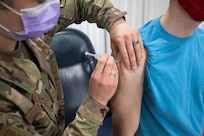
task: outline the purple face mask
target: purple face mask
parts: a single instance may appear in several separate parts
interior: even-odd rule
[[[16,32],[12,31],[5,27],[0,24],[0,27],[6,31],[12,37],[17,40],[26,40],[32,38],[37,38],[43,36],[44,34],[45,33],[51,30],[56,24],[58,20],[60,13],[60,5],[59,0],[46,0],[43,3],[32,8],[21,9],[20,12],[20,13],[7,5],[1,1],[0,0],[0,4],[1,4],[13,12],[21,17],[23,23],[24,29],[24,31],[18,32]]]

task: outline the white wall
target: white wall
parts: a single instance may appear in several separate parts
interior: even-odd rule
[[[122,11],[127,11],[128,13],[126,16],[126,21],[135,28],[137,28],[139,27],[149,20],[159,16],[163,14],[167,9],[169,2],[169,0],[112,0],[112,4],[113,3],[115,7],[117,7]],[[111,53],[109,35],[105,30],[97,28],[98,27],[94,24],[90,24],[86,22],[81,23],[83,24],[77,25],[74,24],[69,27],[71,27],[79,29],[87,34],[91,40],[97,53]],[[204,28],[204,23],[200,26]]]
[[[95,25],[97,24],[91,24],[86,21],[84,22],[79,25],[73,24],[70,26],[69,27],[78,29],[82,31],[88,35],[91,41],[92,42],[95,49],[96,53],[103,53],[107,52],[108,49],[105,48],[107,48],[106,43],[107,39],[106,41],[106,31],[102,29],[100,29]]]

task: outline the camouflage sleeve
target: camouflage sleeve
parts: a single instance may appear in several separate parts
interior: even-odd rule
[[[74,23],[81,23],[81,22],[86,20],[91,23],[96,23],[98,27],[107,29],[109,31],[114,22],[119,19],[123,17],[126,13],[127,12],[122,12],[118,9],[114,7],[110,0],[68,0],[65,4],[64,8],[62,8],[61,13],[64,16],[71,18]]]
[[[89,96],[87,96],[87,97],[85,100],[79,108],[76,114],[75,120],[69,124],[67,128],[65,129],[64,134],[63,136],[96,136],[99,128],[107,113],[109,109],[107,106],[104,106],[99,103],[95,100]]]
[[[110,29],[114,23],[116,21],[120,19],[126,15],[126,12],[122,12],[118,9],[114,7],[110,0],[61,0],[62,5],[61,10],[61,14],[58,23],[54,28],[54,29],[45,35],[45,37],[43,37],[43,39],[48,45],[54,35],[54,34],[60,31],[66,27],[73,23],[77,23],[78,24],[86,20],[91,23],[96,23],[99,28],[103,28],[107,30],[108,31],[110,31]]]

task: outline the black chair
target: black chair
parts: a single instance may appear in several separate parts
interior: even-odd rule
[[[89,38],[82,32],[76,29],[70,28],[66,28],[56,34],[55,35],[51,43],[51,47],[55,53],[58,64],[60,77],[61,79],[63,88],[65,104],[65,126],[66,126],[74,119],[76,111],[86,96],[88,92],[88,84],[90,76],[97,62],[96,61],[93,57],[87,56],[85,55],[85,51],[88,51],[92,53],[96,53],[91,42]],[[112,136],[112,125],[111,114],[109,113],[106,117],[104,121],[102,126],[100,128],[98,134],[98,136]]]

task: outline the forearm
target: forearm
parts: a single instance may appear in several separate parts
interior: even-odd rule
[[[91,23],[96,23],[98,27],[107,29],[109,31],[114,22],[123,17],[126,13],[127,12],[122,12],[113,6],[113,5],[110,0],[69,0],[66,5],[70,9],[72,8],[72,12],[71,12],[66,14],[69,14],[70,14],[70,16],[75,15],[72,17],[75,18],[74,22],[76,23],[80,23],[85,20],[86,20]],[[63,11],[61,12],[67,12],[68,10],[67,11]],[[74,14],[71,15],[71,14],[71,13],[75,13]],[[76,8],[73,9],[73,6],[74,7]],[[76,4],[73,4],[74,3]],[[71,6],[72,4],[72,7]]]
[[[88,96],[83,103],[79,108],[76,114],[76,115],[75,119],[71,122],[65,130],[64,135],[65,136],[89,136],[91,135],[96,136],[99,128],[107,113],[109,109],[108,107],[102,105],[89,96]]]
[[[54,35],[54,34],[62,30],[68,26],[73,23],[77,23],[78,24],[86,20],[91,23],[96,23],[99,28],[103,28],[109,31],[114,23],[121,18],[126,15],[126,12],[122,12],[116,8],[113,7],[113,5],[110,0],[66,0],[66,1],[65,5],[61,8],[61,12],[59,20],[53,30],[46,34],[44,38],[43,39],[48,45]]]

